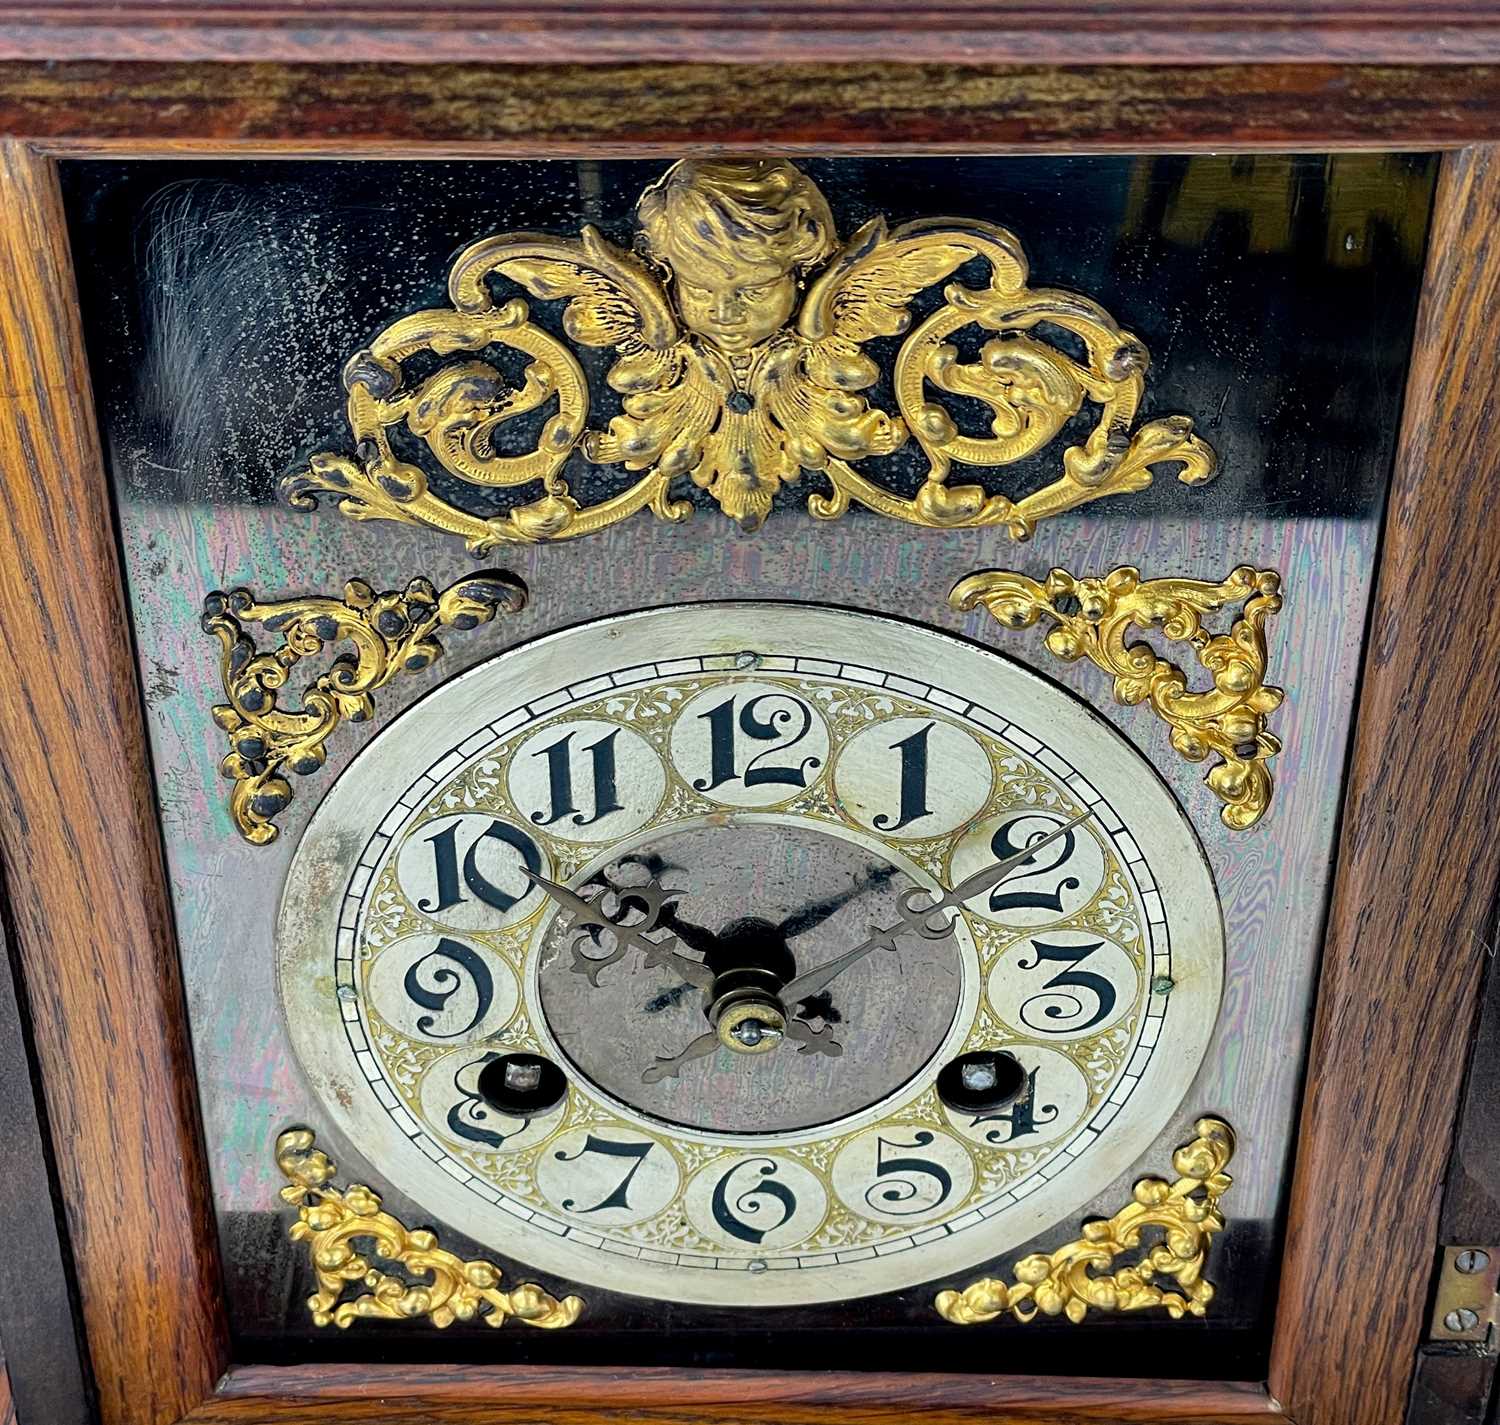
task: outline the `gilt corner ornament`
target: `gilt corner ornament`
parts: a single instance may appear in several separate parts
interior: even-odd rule
[[[324,765],[327,740],[344,721],[365,721],[374,714],[373,693],[402,672],[424,669],[443,653],[436,632],[440,627],[462,632],[490,621],[497,612],[518,612],[526,603],[525,586],[511,574],[490,571],[464,578],[439,593],[427,578],[413,578],[401,592],[376,593],[369,584],[356,578],[346,583],[342,599],[318,595],[262,604],[243,588],[206,596],[201,627],[220,642],[220,672],[226,702],[213,706],[212,719],[227,734],[230,750],[220,763],[221,774],[234,783],[230,796],[230,815],[243,838],[256,845],[269,844],[279,833],[274,821],[294,797],[288,774],[308,775]],[[279,707],[277,698],[298,663],[345,639],[353,646],[307,687],[295,709]],[[243,627],[256,622],[282,638],[276,649],[260,653]]]
[[[1210,1239],[1226,1225],[1218,1203],[1233,1181],[1225,1171],[1234,1151],[1234,1135],[1227,1122],[1206,1116],[1195,1123],[1196,1138],[1173,1153],[1176,1182],[1148,1176],[1135,1182],[1131,1204],[1109,1218],[1084,1222],[1080,1237],[1050,1253],[1033,1254],[1014,1264],[1015,1283],[981,1278],[960,1291],[944,1290],[933,1304],[943,1318],[958,1326],[988,1323],[1007,1313],[1023,1324],[1042,1316],[1063,1316],[1076,1325],[1092,1310],[1115,1313],[1161,1308],[1174,1320],[1186,1315],[1204,1316],[1215,1290],[1203,1275]],[[1152,1229],[1162,1235],[1154,1244],[1143,1248],[1142,1234]],[[1139,1252],[1136,1262],[1110,1270],[1122,1255]]]
[[[276,1141],[276,1162],[289,1185],[281,1189],[281,1199],[298,1209],[298,1219],[287,1230],[292,1242],[307,1243],[319,1287],[307,1303],[315,1325],[347,1328],[357,1319],[429,1320],[436,1328],[479,1319],[496,1328],[510,1318],[544,1330],[570,1326],[578,1319],[585,1303],[574,1295],[560,1301],[532,1282],[502,1291],[500,1269],[484,1259],[466,1261],[438,1246],[436,1235],[427,1229],[409,1229],[382,1208],[380,1197],[359,1183],[340,1190],[331,1182],[337,1168],[315,1144],[315,1134],[304,1127],[281,1132]],[[376,1259],[401,1268],[405,1276],[392,1275],[375,1264]],[[365,1288],[359,1295],[343,1299],[351,1284]],[[371,1244],[357,1251],[357,1241]]]
[[[1024,540],[1040,521],[1105,496],[1145,489],[1157,465],[1174,465],[1187,485],[1211,479],[1216,457],[1183,414],[1137,422],[1148,361],[1147,349],[1092,300],[1066,290],[1030,287],[1024,250],[1009,230],[978,220],[927,217],[892,228],[876,217],[841,241],[827,200],[810,177],[786,160],[682,160],[640,196],[635,251],[615,247],[590,225],[575,239],[530,233],[492,235],[463,251],[449,274],[450,307],[422,310],[391,323],[343,371],[354,455],[323,451],[281,484],[283,498],[305,510],[327,497],[349,518],[398,520],[460,537],[475,555],[505,543],[566,539],[592,533],[646,508],[665,521],[685,519],[692,505],[672,493],[681,477],[704,489],[742,529],[758,528],[779,489],[808,474],[825,482],[806,499],[814,517],[836,519],[855,502],[880,515],[935,529],[999,525]],[[948,480],[954,466],[1005,467],[1042,451],[1089,402],[1095,424],[1061,455],[1061,475],[1018,500]],[[918,446],[926,468],[910,497],[856,464],[910,447]],[[612,352],[606,381],[620,410],[602,428],[588,424],[597,400],[573,345]],[[564,472],[570,461],[638,476],[611,494],[585,505]],[[944,396],[988,406],[988,433],[963,431]],[[442,492],[400,447],[419,440],[450,479]],[[524,293],[546,305],[562,302],[562,338],[535,322]],[[483,493],[526,486],[533,496],[497,514]],[[989,335],[969,361],[953,339],[972,328]],[[870,391],[888,373],[895,412],[873,403]],[[961,272],[979,285],[953,280],[915,313],[913,301]],[[900,337],[893,359],[865,344]]]
[[[1044,641],[1050,652],[1067,662],[1085,657],[1114,678],[1113,695],[1124,706],[1146,702],[1170,728],[1171,745],[1184,758],[1197,762],[1216,755],[1205,781],[1222,802],[1221,821],[1232,830],[1245,830],[1259,821],[1270,805],[1275,784],[1267,761],[1281,750],[1280,740],[1267,730],[1267,718],[1284,702],[1284,691],[1265,684],[1268,657],[1264,625],[1282,606],[1280,575],[1240,565],[1219,583],[1179,578],[1142,579],[1138,570],[1125,565],[1099,577],[1077,577],[1061,569],[1051,570],[1044,583],[1001,569],[979,572],[958,581],[949,596],[951,607],[967,611],[982,605],[1002,626],[1020,631],[1045,618],[1053,624]],[[1143,641],[1128,642],[1131,630],[1155,628],[1168,641],[1189,643],[1212,682],[1210,690],[1192,691],[1182,669]],[[1228,633],[1214,636],[1204,629],[1201,616],[1234,605],[1241,608]]]

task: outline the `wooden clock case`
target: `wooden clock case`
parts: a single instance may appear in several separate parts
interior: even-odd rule
[[[1254,3],[1225,18],[1161,0],[1116,20],[1076,2],[1033,12],[955,3],[940,12],[875,4],[662,8],[513,6],[358,13],[329,5],[180,7],[176,5],[0,7],[0,604],[10,661],[0,685],[0,847],[18,1006],[0,1005],[9,1130],[0,1152],[0,1326],[23,1425],[92,1394],[104,1425],[584,1422],[843,1422],[1294,1421],[1301,1425],[1395,1425],[1404,1418],[1428,1315],[1441,1203],[1491,938],[1500,858],[1497,717],[1500,444],[1493,413],[1500,366],[1500,25],[1482,5],[1320,5],[1290,20]],[[1445,149],[1383,544],[1327,928],[1268,1378],[1178,1380],[1168,1351],[1148,1379],[370,1365],[242,1366],[232,1360],[131,640],[56,167],[67,156],[677,156],[689,152],[968,153],[1399,148]]]

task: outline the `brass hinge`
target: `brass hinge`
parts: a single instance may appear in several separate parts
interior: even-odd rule
[[[1443,1247],[1428,1338],[1433,1342],[1469,1342],[1495,1349],[1495,1327],[1500,1310],[1500,1247],[1451,1246]]]

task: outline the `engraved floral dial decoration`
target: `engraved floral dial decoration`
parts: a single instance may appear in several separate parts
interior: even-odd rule
[[[865,1296],[965,1272],[1024,1242],[1124,1174],[1174,1113],[1204,1053],[1219,997],[1224,939],[1212,883],[1192,831],[1151,769],[1088,708],[1016,664],[920,627],[820,606],[705,604],[624,615],[517,647],[459,676],[397,719],[358,755],[314,815],[289,874],[279,925],[280,989],[294,1045],[325,1112],[387,1183],[475,1242],[566,1279],[677,1301],[764,1306]]]
[[[1028,263],[1016,235],[987,221],[930,217],[891,227],[878,217],[841,239],[825,197],[807,175],[786,160],[687,160],[675,164],[640,197],[636,251],[617,247],[588,225],[577,238],[530,233],[489,236],[463,251],[448,276],[451,306],[412,313],[392,323],[345,367],[353,455],[324,450],[283,482],[283,496],[300,509],[329,498],[348,517],[410,522],[461,538],[475,554],[505,543],[581,537],[645,509],[668,521],[689,515],[681,481],[696,483],[742,528],[759,527],[780,487],[806,480],[811,514],[836,519],[855,502],[881,515],[934,528],[997,526],[1024,540],[1040,521],[1104,496],[1145,489],[1161,465],[1190,485],[1212,478],[1216,457],[1183,414],[1141,420],[1147,349],[1088,296],[1029,284]],[[1043,451],[1087,408],[1094,423],[1062,450],[1057,478],[1021,499],[950,479],[955,466],[997,470]],[[910,495],[862,464],[912,444],[926,466]],[[585,502],[568,470],[616,466],[634,478],[613,493]],[[607,420],[576,349],[609,351]],[[526,491],[497,514],[494,491]],[[916,309],[917,298],[941,287],[941,301]],[[887,367],[879,339],[900,338]],[[417,462],[419,442],[444,478]],[[892,400],[872,394],[888,378]]]

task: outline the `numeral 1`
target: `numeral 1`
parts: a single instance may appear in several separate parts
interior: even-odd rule
[[[624,809],[618,798],[615,742],[620,730],[616,729],[581,750],[590,756],[592,764],[593,798],[593,813],[586,818],[576,806],[572,772],[572,754],[570,746],[574,733],[570,732],[547,747],[531,755],[547,757],[550,805],[550,815],[537,811],[530,813],[531,820],[538,825],[549,825],[570,814],[573,825],[584,826],[599,821],[605,816]]]
[[[471,845],[462,862],[462,884],[474,897],[504,914],[517,904],[527,893],[527,889],[513,896],[493,884],[480,872],[476,863],[476,853],[486,838],[492,838],[517,849],[525,866],[533,873],[540,874],[542,870],[540,851],[533,840],[522,830],[496,819]],[[426,840],[433,847],[436,900],[418,899],[417,908],[429,914],[440,912],[466,900],[460,885],[460,871],[455,838],[462,822],[455,822]]]
[[[893,821],[887,813],[876,814],[873,821],[875,828],[893,832],[931,813],[926,801],[928,776],[928,738],[934,724],[930,723],[891,745],[891,750],[900,750],[901,766],[898,817]]]

